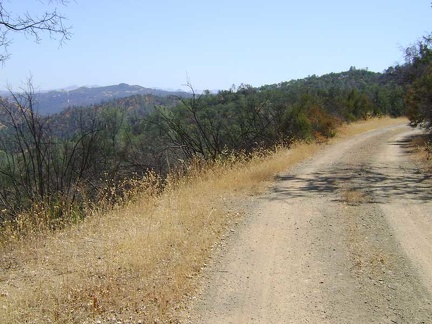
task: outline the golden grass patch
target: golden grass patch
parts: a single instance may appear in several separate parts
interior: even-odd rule
[[[387,127],[399,124],[408,124],[409,120],[405,117],[394,118],[386,117],[379,118],[373,118],[368,120],[360,121],[351,124],[345,125],[340,128],[338,132],[340,138],[348,137],[379,128]]]

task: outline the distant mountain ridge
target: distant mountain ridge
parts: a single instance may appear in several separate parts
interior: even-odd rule
[[[36,93],[36,99],[38,103],[38,112],[42,115],[56,114],[69,107],[78,106],[87,106],[97,104],[115,99],[127,97],[135,95],[151,95],[163,97],[170,96],[187,97],[191,94],[180,90],[176,91],[168,91],[159,89],[147,88],[137,85],[131,85],[124,83],[119,83],[121,84],[98,87],[81,87],[71,90],[56,90]],[[0,96],[9,96],[8,92],[2,91]]]

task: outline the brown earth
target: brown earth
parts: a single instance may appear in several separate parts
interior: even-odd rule
[[[419,171],[419,166],[408,158],[408,137],[416,133],[403,124],[368,132],[328,146],[311,159],[298,165],[279,176],[275,185],[264,197],[250,198],[247,217],[222,244],[219,252],[205,271],[202,291],[191,307],[185,323],[432,323],[432,180]]]

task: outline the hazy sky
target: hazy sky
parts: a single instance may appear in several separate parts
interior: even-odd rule
[[[13,44],[8,48],[12,56],[0,70],[0,90],[8,84],[15,90],[24,84],[29,75],[33,75],[33,83],[39,90],[63,88],[73,85],[108,85],[121,83],[138,84],[143,86],[178,89],[189,79],[196,89],[227,89],[233,84],[245,83],[257,86],[306,77],[313,74],[319,75],[347,70],[352,66],[380,72],[392,65],[403,62],[402,48],[413,43],[423,35],[432,31],[432,9],[429,0],[368,0],[358,1],[336,0],[282,0],[221,0],[217,1],[195,0],[174,1],[110,0],[72,0],[67,7],[59,7],[59,11],[68,18],[68,23],[73,26],[73,36],[68,43],[59,48],[58,43],[44,36],[41,45],[19,35],[13,35]],[[38,12],[43,8],[39,0],[26,0],[12,1],[4,0],[3,6],[17,12],[23,11]]]

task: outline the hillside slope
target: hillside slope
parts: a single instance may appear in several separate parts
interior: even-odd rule
[[[326,145],[299,145],[289,150],[281,149],[270,156],[260,153],[247,160],[226,161],[205,167],[201,164],[191,165],[189,176],[179,181],[172,178],[166,180],[164,193],[159,194],[158,179],[153,174],[140,184],[140,194],[123,206],[119,206],[108,214],[92,213],[83,221],[69,228],[52,233],[32,229],[28,237],[14,241],[15,232],[5,233],[10,244],[0,246],[0,318],[7,323],[22,323],[30,319],[34,323],[56,322],[60,323],[129,322],[137,323],[178,321],[188,300],[192,299],[197,288],[200,284],[200,275],[219,246],[224,244],[230,236],[235,235],[237,224],[241,224],[249,207],[270,184],[276,174],[308,157]],[[396,120],[383,119],[355,124],[347,128],[356,132],[401,122]],[[296,232],[285,232],[285,237],[296,238]],[[25,219],[20,219],[20,226],[26,226]]]
[[[81,87],[71,90],[57,90],[42,92],[36,91],[35,96],[36,102],[37,100],[38,112],[42,115],[48,115],[60,113],[60,112],[69,107],[81,107],[99,104],[117,99],[139,95],[149,95],[161,97],[173,96],[184,97],[190,97],[189,93],[180,90],[176,91],[169,91],[144,87],[137,85],[131,85],[124,83],[119,83],[121,84],[99,87]],[[8,97],[9,93],[1,91],[0,96]]]

